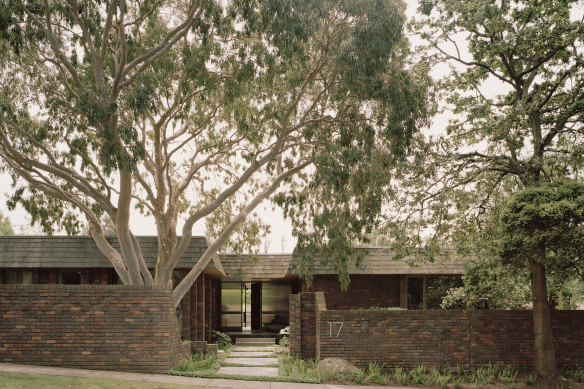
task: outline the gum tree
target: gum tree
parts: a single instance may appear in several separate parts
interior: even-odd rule
[[[195,266],[172,293],[177,305],[213,256],[230,238],[240,250],[258,242],[257,233],[263,226],[248,215],[282,185],[301,191],[322,170],[320,162],[350,148],[365,159],[377,150],[402,150],[424,114],[424,85],[416,69],[406,67],[407,48],[402,34],[404,5],[398,1],[239,1],[235,2],[139,1],[81,2],[75,1],[20,1],[2,8],[0,155],[16,182],[10,205],[22,204],[49,233],[57,222],[70,233],[78,232],[81,214],[87,221],[91,235],[125,284],[168,284],[173,270],[190,241],[195,222],[205,220],[214,238]],[[159,249],[154,278],[150,276],[129,223],[134,208],[153,216],[157,228]],[[102,214],[114,222],[122,251],[114,250],[103,235]],[[361,161],[355,158],[335,164],[334,169],[356,169]],[[415,100],[405,100],[407,88],[419,91]],[[180,240],[176,231],[179,218],[184,219]]]
[[[467,247],[476,247],[478,238],[486,244],[494,237],[489,233],[488,219],[498,219],[498,212],[508,195],[567,177],[579,178],[582,171],[584,96],[584,25],[581,15],[577,15],[577,1],[473,1],[438,0],[421,2],[421,16],[413,26],[427,43],[424,55],[437,63],[450,64],[450,73],[442,79],[439,87],[444,108],[454,114],[443,134],[417,140],[420,146],[415,156],[410,158],[411,169],[400,174],[403,192],[394,198],[393,208],[402,210],[398,221],[392,225],[395,239],[400,245],[425,244],[434,249],[445,242],[458,242]],[[545,384],[557,374],[546,287],[547,252],[539,250],[524,251],[525,265],[530,273],[536,353],[536,371]],[[490,245],[496,245],[499,237],[495,236]]]

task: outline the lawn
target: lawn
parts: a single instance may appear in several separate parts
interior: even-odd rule
[[[181,389],[185,388],[206,389],[219,389],[219,388],[208,386],[200,386],[184,385],[161,383],[154,383],[139,381],[131,381],[106,379],[83,378],[55,376],[36,374],[6,373],[0,373],[0,388],[6,388],[15,389],[26,388],[61,389],[65,388],[72,389],[96,389],[125,388],[146,389],[150,388],[163,389]]]

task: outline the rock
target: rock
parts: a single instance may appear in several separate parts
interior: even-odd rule
[[[347,361],[341,358],[326,358],[318,363],[317,370],[321,372],[334,373],[360,373],[360,369],[353,365]]]
[[[287,348],[279,347],[275,347],[274,351],[272,351],[276,354],[289,354],[289,349]]]

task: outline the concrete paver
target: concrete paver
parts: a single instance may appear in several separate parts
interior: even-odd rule
[[[229,354],[229,357],[251,357],[266,356],[271,355],[274,353],[270,351],[234,351]]]
[[[238,364],[245,365],[263,366],[270,365],[278,365],[278,358],[233,358],[229,357],[224,360],[224,363]]]
[[[266,351],[264,352],[270,351],[274,351],[276,347],[272,346],[236,346],[231,350],[237,352],[242,351],[246,352],[255,351]]]
[[[273,377],[278,377],[278,367],[264,367],[260,366],[254,367],[230,367],[223,366],[217,371],[219,374],[234,375],[256,376]]]

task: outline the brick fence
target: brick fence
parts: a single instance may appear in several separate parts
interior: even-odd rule
[[[532,369],[534,352],[532,317],[532,311],[452,310],[400,311],[326,310],[322,292],[305,292],[290,296],[290,354],[310,358],[316,356],[322,359],[330,357],[341,357],[360,367],[365,367],[372,361],[391,367],[403,367],[412,368],[422,364],[430,368],[443,367],[456,368],[457,364],[466,367],[475,367],[490,363],[504,365],[510,364],[525,369]],[[552,322],[558,365],[572,368],[584,369],[584,311],[552,311]]]
[[[180,341],[178,324],[169,289],[149,286],[95,285],[0,285],[0,362],[6,362],[112,370],[162,373],[174,368],[179,360],[190,353],[190,343]]]

